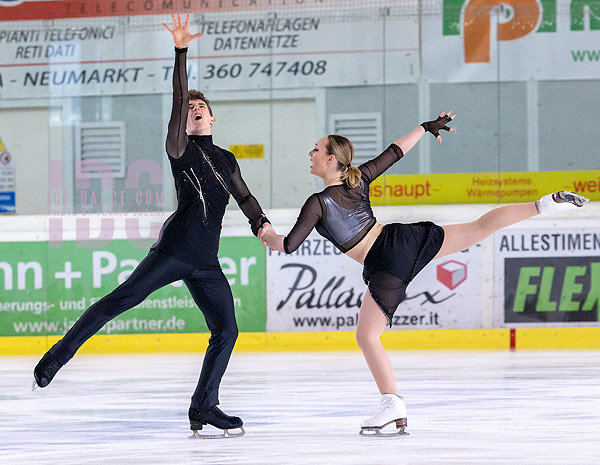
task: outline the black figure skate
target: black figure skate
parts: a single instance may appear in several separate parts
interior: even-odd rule
[[[206,411],[194,408],[190,408],[188,413],[190,422],[190,428],[193,432],[189,439],[199,438],[202,439],[214,439],[240,437],[245,434],[241,418],[227,415],[216,406]],[[224,431],[220,434],[202,434],[198,432],[208,424]],[[230,433],[230,429],[240,429],[239,433]]]
[[[47,386],[52,380],[56,374],[63,365],[49,352],[47,352],[38,363],[34,369],[34,380],[32,386],[32,391],[38,387],[43,388]]]

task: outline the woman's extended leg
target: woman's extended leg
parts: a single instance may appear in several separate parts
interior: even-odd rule
[[[590,199],[570,191],[559,191],[555,193],[544,195],[539,201],[498,207],[492,210],[473,222],[443,226],[445,237],[441,248],[434,258],[439,258],[471,247],[489,236],[496,231],[534,216],[538,214],[545,215],[566,211],[578,210]]]
[[[496,208],[488,212],[476,220],[468,223],[447,225],[443,226],[445,234],[442,246],[434,258],[439,258],[469,248],[480,242],[498,230],[537,215],[538,211],[534,202],[510,205]]]
[[[379,390],[381,394],[397,394],[397,390],[392,366],[390,358],[388,354],[380,342],[380,338],[388,322],[387,318],[372,297],[368,289],[364,296],[360,310],[358,323],[356,333],[356,339]]]

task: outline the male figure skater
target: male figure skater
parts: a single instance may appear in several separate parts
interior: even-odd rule
[[[148,254],[126,281],[109,294],[90,307],[60,341],[45,354],[34,370],[34,388],[47,386],[61,367],[71,359],[82,344],[99,330],[105,323],[140,303],[152,292],[174,281],[183,280],[204,316],[211,334],[197,387],[192,397],[189,412],[190,426],[196,436],[205,424],[209,424],[224,430],[223,437],[244,435],[242,419],[227,415],[218,408],[218,389],[232,352],[238,333],[231,290],[218,262],[217,255],[223,216],[231,194],[247,217],[254,235],[268,221],[257,201],[249,191],[241,175],[239,166],[233,154],[213,144],[211,128],[215,121],[209,102],[200,91],[188,91],[186,67],[187,46],[202,33],[189,34],[189,14],[184,24],[179,13],[176,19],[173,14],[173,29],[162,23],[172,34],[175,47],[175,61],[173,77],[173,104],[168,130],[166,146],[176,186],[178,203],[177,210],[164,223],[158,239]],[[240,428],[241,432],[232,435],[228,430]]]

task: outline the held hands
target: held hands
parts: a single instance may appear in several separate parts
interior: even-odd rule
[[[432,133],[435,138],[442,144],[442,138],[439,133],[440,130],[443,130],[451,132],[456,132],[457,130],[453,128],[448,127],[447,124],[451,122],[455,118],[456,114],[452,114],[451,110],[446,113],[444,110],[436,120],[422,123],[421,126],[428,132]]]
[[[283,240],[284,236],[279,235],[275,232],[270,223],[264,223],[262,227],[259,231],[258,236],[259,240],[267,247],[273,250],[278,252],[285,253],[283,245]]]
[[[171,15],[173,22],[174,26],[172,30],[166,23],[163,23],[163,26],[172,34],[174,42],[175,47],[180,48],[187,48],[192,41],[199,37],[203,35],[202,33],[191,34],[189,31],[190,14],[186,14],[186,20],[183,25],[182,22],[181,13],[177,13],[177,19],[174,14]]]
[[[266,236],[270,235],[268,233],[270,232],[275,233],[275,232],[270,223],[264,223],[262,227],[259,229],[258,233],[258,237],[262,244],[268,247],[265,236]]]

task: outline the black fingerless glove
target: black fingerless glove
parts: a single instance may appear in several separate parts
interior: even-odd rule
[[[257,220],[250,220],[248,221],[250,225],[252,232],[255,236],[258,236],[258,232],[262,227],[265,223],[270,223],[270,222],[266,216],[266,215],[262,214]]]
[[[430,132],[433,136],[437,138],[440,130],[450,131],[450,128],[446,124],[452,121],[451,117],[447,115],[440,116],[435,120],[421,123],[421,127],[422,126],[426,132]]]

